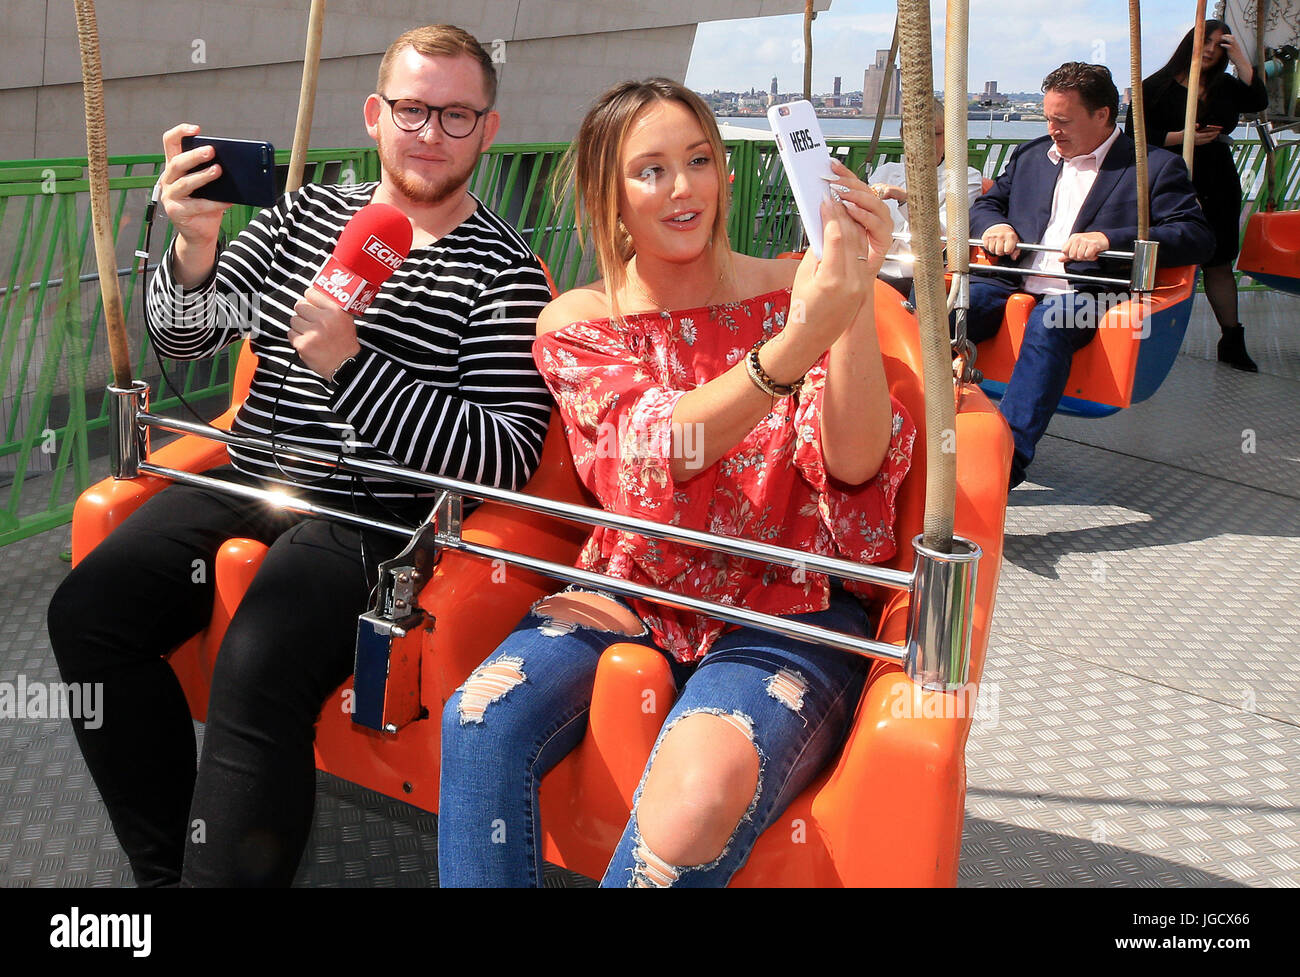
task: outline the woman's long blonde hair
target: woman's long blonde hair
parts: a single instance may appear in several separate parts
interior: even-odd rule
[[[555,198],[561,199],[572,186],[579,244],[584,246],[589,235],[614,315],[618,314],[615,295],[626,283],[627,264],[635,253],[632,240],[621,222],[619,212],[620,155],[629,130],[642,109],[656,102],[675,101],[690,110],[696,117],[710,145],[719,185],[718,203],[711,235],[712,252],[721,272],[730,268],[730,248],[727,229],[730,195],[725,149],[712,111],[694,92],[669,79],[660,77],[639,81],[626,81],[605,92],[586,115],[577,136],[557,173]]]

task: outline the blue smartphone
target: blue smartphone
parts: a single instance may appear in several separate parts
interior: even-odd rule
[[[181,145],[183,152],[204,146],[213,146],[215,154],[214,162],[220,164],[222,172],[218,178],[199,188],[191,196],[226,203],[266,207],[274,204],[278,194],[276,177],[274,148],[270,142],[200,136],[182,136]],[[198,172],[210,166],[211,161],[193,169],[191,173]]]

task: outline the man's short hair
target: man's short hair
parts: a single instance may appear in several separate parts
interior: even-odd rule
[[[1114,125],[1118,114],[1119,95],[1109,70],[1105,65],[1069,62],[1062,65],[1047,75],[1042,84],[1042,92],[1057,91],[1075,91],[1090,114],[1104,107],[1109,109],[1109,122]]]
[[[497,92],[497,79],[492,58],[475,37],[457,26],[439,24],[424,26],[407,31],[396,39],[387,49],[380,63],[376,90],[383,94],[394,60],[406,48],[412,48],[425,57],[444,57],[469,56],[478,62],[482,70],[484,90],[487,96],[487,109],[494,105]]]

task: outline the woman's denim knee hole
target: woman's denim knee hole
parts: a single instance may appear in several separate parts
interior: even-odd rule
[[[753,720],[744,713],[718,708],[701,707],[686,711],[672,720],[662,731],[653,749],[635,793],[629,827],[632,832],[632,856],[633,864],[627,886],[631,888],[651,888],[672,887],[686,872],[709,871],[718,867],[731,852],[733,842],[741,827],[752,820],[762,794],[764,770],[767,758],[755,739]],[[672,865],[649,848],[641,833],[638,808],[647,776],[657,757],[661,745],[681,721],[693,715],[712,715],[732,726],[745,735],[758,756],[759,766],[753,795],[745,811],[738,820],[722,850],[710,862],[689,866]]]
[[[458,712],[460,725],[482,723],[487,707],[503,698],[514,688],[526,681],[527,677],[523,670],[524,660],[516,656],[503,656],[478,667],[458,690],[460,697]]]
[[[582,587],[578,585],[570,585],[558,593],[540,598],[529,608],[529,616],[536,617],[543,622],[536,627],[540,633],[550,637],[558,637],[572,633],[580,628],[596,629],[577,621],[557,621],[544,611],[539,610],[540,605],[552,598],[568,594],[588,594],[603,597],[614,602],[635,616],[635,612],[629,603],[617,595],[603,590]],[[641,630],[635,633],[614,632],[622,637],[635,638],[645,638],[651,633],[643,623]]]
[[[804,703],[804,694],[808,688],[808,681],[800,672],[790,669],[783,669],[768,677],[764,682],[769,696],[787,706],[796,714],[801,714]]]

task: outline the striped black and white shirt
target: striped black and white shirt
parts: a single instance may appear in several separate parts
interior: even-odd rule
[[[232,427],[235,433],[267,437],[274,428],[275,440],[363,458],[386,459],[417,470],[508,488],[522,488],[538,463],[553,403],[530,355],[537,316],[550,297],[544,271],[518,232],[481,203],[469,218],[434,244],[414,249],[356,323],[361,353],[330,383],[303,365],[288,340],[287,326],[295,305],[333,249],[347,221],[369,202],[377,183],[335,186],[307,185],[260,212],[220,256],[210,279],[193,289],[182,289],[173,276],[169,251],[149,289],[150,335],[161,354],[175,359],[199,359],[249,335],[259,360],[250,392]],[[312,490],[334,495],[355,493],[351,474],[326,475],[326,467],[231,446],[231,461],[240,470],[280,484],[322,480]],[[401,499],[429,492],[388,480],[366,477],[366,487],[378,498]]]

